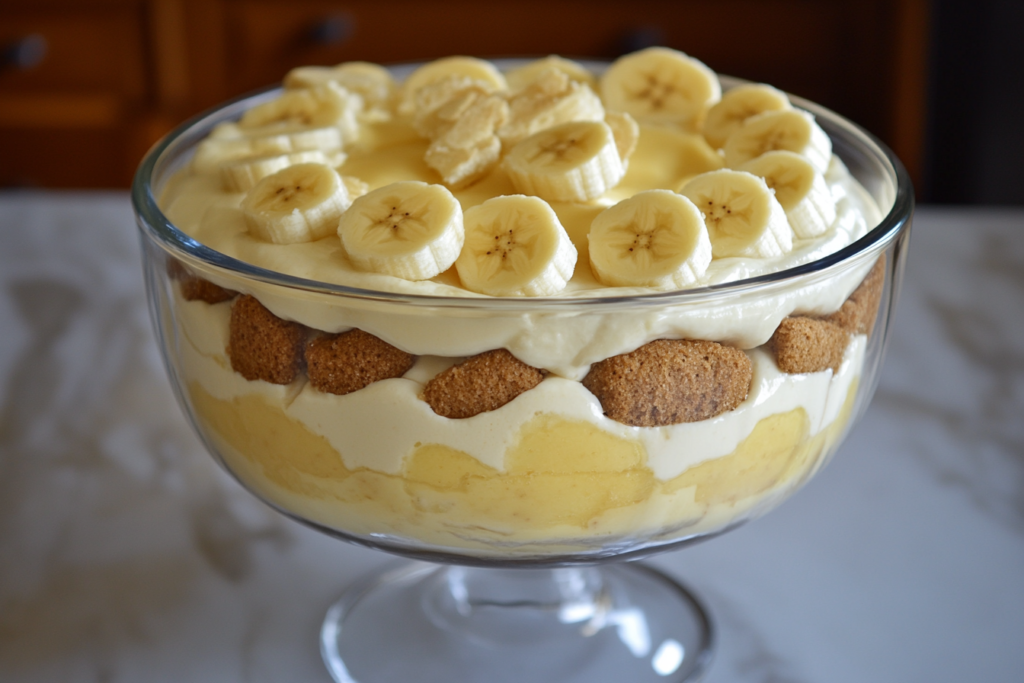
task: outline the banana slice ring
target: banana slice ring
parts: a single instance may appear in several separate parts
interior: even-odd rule
[[[447,188],[418,181],[400,181],[377,189],[356,199],[342,216],[337,229],[346,253],[353,264],[362,270],[390,275],[412,281],[429,279],[448,269],[458,257],[464,241],[463,218],[460,204]]]
[[[302,163],[287,167],[260,180],[245,196],[241,205],[250,232],[263,241],[279,244],[307,242],[328,236],[334,232],[340,217],[351,203],[346,185],[332,167],[319,163]]]
[[[572,276],[577,258],[577,251],[551,207],[540,198],[520,195],[495,197],[465,212],[466,241],[455,266],[464,286],[473,291],[494,296],[548,296],[563,290]]]
[[[835,201],[824,178],[805,157],[785,150],[776,150],[762,155],[744,164],[739,169],[763,178],[784,210],[795,235],[802,239],[817,237],[828,230],[836,219],[837,214]]]
[[[721,98],[721,87],[715,73],[701,62],[678,51],[661,47],[653,47],[621,57],[608,68],[600,83],[601,94],[607,110],[627,112],[639,121],[647,123],[688,123],[702,117],[706,109]]]
[[[791,105],[785,93],[771,86],[764,84],[742,84],[725,92],[720,101],[710,108],[704,123],[703,134],[710,145],[717,149],[724,146],[729,136],[742,125],[745,120],[762,112],[790,109]]]
[[[516,145],[505,158],[503,166],[513,184],[520,192],[538,196],[550,201],[586,201],[599,197],[623,178],[626,169],[611,128],[603,122],[578,121],[558,125],[530,136]]]
[[[698,175],[683,186],[678,192],[692,201],[703,214],[711,241],[714,258],[735,257],[771,258],[782,255],[792,249],[792,231],[783,209],[763,179],[747,172],[724,169]]]
[[[637,286],[665,289],[681,288],[691,285],[703,276],[712,259],[712,248],[702,213],[688,198],[666,190],[650,190],[635,195],[616,204],[595,217],[589,235],[589,251],[591,267],[599,281],[608,286]]]

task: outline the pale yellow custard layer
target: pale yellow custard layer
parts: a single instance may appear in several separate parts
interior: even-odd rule
[[[621,540],[655,540],[713,532],[773,504],[812,473],[842,436],[854,402],[856,383],[851,385],[837,419],[816,435],[809,435],[806,413],[801,409],[765,417],[731,454],[700,464],[667,481],[658,480],[648,466],[641,444],[613,436],[589,423],[567,421],[554,415],[541,415],[522,429],[516,444],[505,455],[505,471],[496,470],[459,451],[441,445],[423,444],[409,456],[401,474],[386,474],[366,468],[349,469],[329,442],[257,395],[219,401],[194,382],[188,387],[196,414],[231,470],[247,485],[278,506],[315,522],[360,536],[389,535],[437,546],[495,552],[507,551],[570,552]]]

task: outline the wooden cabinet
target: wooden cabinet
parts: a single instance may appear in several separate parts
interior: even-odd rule
[[[137,7],[129,3],[82,6],[58,13],[34,6],[4,7],[0,28],[0,42],[4,61],[0,75],[0,181],[3,185],[108,186],[124,185],[128,149],[124,131],[144,106],[146,88],[144,30]]]
[[[9,57],[0,72],[0,183],[71,187],[124,187],[144,149],[180,120],[232,96],[277,82],[292,66],[358,60],[391,63],[429,59],[449,54],[495,56],[557,54],[605,59],[649,44],[664,44],[686,51],[720,72],[769,83],[829,106],[869,129],[891,145],[916,175],[920,158],[925,96],[926,0],[510,0],[499,4],[476,1],[362,0],[42,0],[30,9],[8,2],[0,4],[0,50]],[[47,50],[40,63],[21,68],[11,62],[12,48],[30,36],[42,36]]]

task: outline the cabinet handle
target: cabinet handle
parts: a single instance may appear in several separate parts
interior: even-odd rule
[[[309,42],[321,46],[336,46],[346,42],[354,35],[355,23],[353,16],[347,12],[339,12],[322,18],[309,27],[306,34]]]
[[[11,69],[26,71],[38,66],[46,58],[48,51],[48,43],[43,35],[37,34],[32,34],[6,44],[0,50],[0,69],[6,70]]]

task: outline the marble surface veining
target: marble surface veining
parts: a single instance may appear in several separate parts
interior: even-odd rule
[[[0,527],[0,681],[217,681],[221,682],[330,681],[318,655],[317,634],[325,606],[360,575],[389,561],[386,555],[336,542],[286,520],[256,501],[216,468],[184,421],[164,376],[146,313],[135,230],[126,194],[9,193],[0,195]],[[1024,677],[1024,400],[1024,212],[925,207],[916,216],[908,271],[876,400],[827,469],[773,514],[710,542],[651,560],[698,590],[711,608],[721,636],[707,683],[913,682],[974,681],[1017,683]]]

